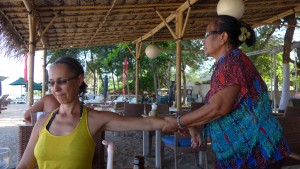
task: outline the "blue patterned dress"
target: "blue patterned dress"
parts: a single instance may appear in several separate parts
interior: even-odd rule
[[[204,129],[204,136],[211,142],[212,148],[216,155],[216,168],[225,168],[229,169],[242,168],[248,169],[253,168],[257,169],[264,168],[271,163],[282,159],[290,154],[289,148],[283,136],[283,129],[279,123],[272,114],[271,106],[270,106],[267,87],[253,64],[247,56],[239,49],[232,50],[217,61],[215,67],[211,80],[211,88],[205,98],[206,104],[212,96],[219,91],[227,87],[234,85],[240,85],[240,90],[239,95],[234,104],[231,113],[207,124]]]

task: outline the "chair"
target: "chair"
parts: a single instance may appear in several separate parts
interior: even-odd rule
[[[144,104],[126,104],[124,108],[124,116],[131,117],[142,117],[142,116],[144,113]],[[142,132],[140,132],[140,137],[142,137]]]
[[[156,110],[158,114],[168,114],[170,113],[169,109],[169,105],[167,104],[159,104],[158,103],[157,108]],[[150,112],[152,108],[152,104],[144,104],[144,108],[148,114]]]
[[[116,102],[115,107],[113,108],[118,109],[124,109],[126,103],[129,103],[127,102]]]
[[[182,136],[177,132],[175,132],[174,135],[170,135],[164,136],[162,138],[162,153],[161,157],[163,157],[164,148],[165,146],[170,148],[174,150],[174,161],[175,169],[179,168],[178,167],[178,159],[177,159],[179,152],[183,152],[190,153],[192,152],[195,153],[195,162],[197,168],[199,165],[199,155],[200,151],[205,151],[205,164],[207,169],[208,167],[207,157],[206,150],[207,144],[205,140],[202,140],[202,144],[199,148],[193,149],[191,146],[191,137],[190,135],[186,136]],[[197,107],[195,103],[195,105],[192,110],[193,110],[202,106],[203,105],[197,104]],[[178,112],[177,111],[176,116],[178,116]],[[161,161],[163,162],[163,158]]]
[[[7,93],[6,95],[2,95],[0,99],[0,113],[1,115],[1,110],[5,110],[8,109],[4,107],[8,105],[10,101],[8,100],[7,99],[9,95]]]
[[[284,164],[285,166],[294,165],[300,164],[300,116],[295,116],[291,117],[278,117],[277,119],[283,128],[284,130],[284,135],[292,152],[292,154],[286,159]]]
[[[151,111],[152,107],[152,104],[144,104],[144,108],[147,114]]]
[[[124,108],[124,116],[133,117],[142,117],[142,116],[144,113],[144,104],[126,104]]]
[[[160,114],[170,114],[169,107],[169,105],[167,104],[158,104],[157,107],[157,113]]]
[[[105,131],[99,131],[96,135],[96,140],[95,142],[96,146],[94,154],[93,163],[93,169],[105,169],[104,152],[104,146],[101,141],[105,139]],[[33,126],[18,126],[18,157],[20,161],[21,159],[21,158],[26,148],[28,142],[30,138],[31,133],[33,128]]]
[[[300,99],[298,98],[292,98],[292,103],[294,107],[300,107]]]
[[[0,99],[0,105],[3,106],[7,106],[9,104],[9,100],[7,100],[7,99],[9,95],[10,94],[5,94],[7,95],[2,95]]]
[[[34,126],[37,120],[37,112],[30,112],[31,118],[31,124]]]
[[[190,107],[191,111],[193,111],[199,108],[204,105],[204,103],[196,102],[192,102],[191,105],[191,109]]]
[[[300,107],[295,107],[287,106],[285,111],[284,112],[283,117],[292,118],[293,117],[300,116]]]
[[[114,106],[114,110],[115,112],[116,113],[120,115],[124,115],[124,108],[127,103],[128,105],[128,102],[116,102]]]

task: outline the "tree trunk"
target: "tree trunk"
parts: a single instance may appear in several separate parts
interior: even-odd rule
[[[182,97],[183,95],[182,100],[183,98],[182,103],[184,105],[187,103],[185,102],[187,97],[186,92],[187,94],[186,90],[187,92],[186,87],[186,82],[185,67],[187,67],[182,64],[181,68],[182,66],[181,72],[182,70],[182,72],[183,87],[184,87],[183,91],[182,95],[183,93]]]
[[[169,88],[171,85],[171,78],[170,80],[171,76],[171,63],[172,62],[168,61],[168,65],[167,74],[165,78],[166,84]]]
[[[116,74],[117,81],[118,93],[119,94],[121,94],[119,83],[119,76]]]
[[[96,94],[95,88],[96,84],[96,80],[97,80],[96,76],[96,72],[95,68],[90,65],[89,64],[87,61],[87,54],[84,50],[84,55],[86,62],[85,62],[90,71],[92,72],[93,76],[93,94]],[[94,59],[91,51],[90,50],[90,54],[92,62],[94,62]]]
[[[113,92],[116,93],[115,83],[114,78],[114,77],[113,68],[111,74],[112,74],[113,88]]]
[[[275,100],[275,104],[277,105],[275,105],[277,109],[278,105],[279,97],[278,98],[279,94],[279,80],[278,75],[275,76],[274,85],[274,92],[275,98],[274,96]]]
[[[151,63],[153,75],[154,86],[155,96],[155,102],[158,96],[157,85],[157,80],[155,70],[155,66],[153,62]]]
[[[282,112],[283,112],[288,104],[288,102],[290,98],[290,90],[289,92],[290,86],[290,70],[289,63],[283,63],[283,85],[282,90],[281,97],[279,105],[279,111]]]
[[[283,84],[281,97],[279,107],[279,111],[282,112],[285,110],[288,104],[288,102],[290,98],[290,90],[289,92],[290,86],[290,70],[289,63],[291,59],[290,58],[291,44],[294,33],[295,27],[288,27],[285,34],[284,38],[283,57]],[[287,20],[288,25],[296,25],[296,23],[295,14],[294,14],[287,16],[285,19],[286,22]]]

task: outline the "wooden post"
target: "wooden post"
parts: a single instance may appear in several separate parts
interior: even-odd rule
[[[30,107],[33,103],[33,92],[34,88],[33,84],[34,80],[34,58],[35,54],[36,38],[36,32],[37,34],[36,27],[36,19],[32,11],[30,11],[28,12],[29,28],[29,34],[30,32],[29,41],[29,51],[28,60],[29,62],[28,83],[27,103]]]
[[[136,43],[136,53],[135,57],[136,63],[136,74],[134,75],[136,75],[135,79],[136,77],[135,86],[135,90],[136,104],[140,103],[139,102],[139,96],[138,98],[139,94],[139,64],[140,64],[139,62],[142,43],[141,42],[137,42],[139,43]]]
[[[176,39],[176,105],[177,111],[181,111],[181,47],[182,41],[181,36],[182,38],[183,22],[183,11],[179,11],[177,16],[176,19],[176,33],[178,38],[179,36],[179,39]]]
[[[47,73],[46,66],[47,66],[46,64],[47,50],[45,47],[43,50],[43,67],[42,65],[43,69],[43,74],[42,89],[42,96],[44,96],[46,92],[46,84],[47,86],[46,81],[47,80],[46,77]]]

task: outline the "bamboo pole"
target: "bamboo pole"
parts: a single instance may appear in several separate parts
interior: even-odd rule
[[[36,19],[33,13],[31,12],[28,13],[29,27],[29,31],[30,35],[29,42],[29,54],[28,59],[29,63],[28,82],[28,88],[27,103],[29,106],[33,105],[33,92],[34,88],[33,84],[34,80],[34,58],[35,54],[36,34]]]
[[[39,35],[36,41],[38,42],[43,36],[44,38],[44,35],[48,30],[50,26],[52,26],[55,20],[58,16],[56,13],[55,15],[51,20],[50,22],[43,31],[40,31]],[[44,42],[43,44],[45,45]]]
[[[127,48],[130,52],[134,58],[135,60],[137,58],[135,54],[133,53],[131,49],[125,41],[125,43]]]
[[[183,12],[184,11],[190,7],[190,5],[192,5],[198,1],[199,0],[189,0],[185,2],[176,10],[177,11],[173,13],[168,16],[168,17],[164,20],[168,23],[172,21],[173,19],[177,17],[177,13]],[[133,41],[135,43],[140,42],[146,39],[147,39],[152,36],[160,30],[165,26],[166,26],[164,22],[162,22],[159,24],[154,28],[146,34],[139,38]],[[181,35],[179,34],[178,34],[179,36]]]
[[[136,75],[135,79],[136,78],[135,84],[135,88],[136,104],[140,103],[139,102],[139,96],[138,98],[139,94],[139,73],[140,55],[142,43],[141,42],[137,42],[139,43],[136,43],[136,58],[135,56],[136,64],[136,74],[134,75]]]
[[[265,20],[260,22],[253,25],[251,26],[254,28],[258,27],[264,24],[269,24],[279,19],[283,18],[292,14],[300,11],[300,6],[298,6],[292,9],[290,9],[284,12],[274,16]]]
[[[176,39],[176,105],[177,111],[181,111],[182,108],[181,103],[181,49],[182,39],[181,41],[183,26],[183,11],[180,11],[177,16],[176,19],[176,33],[178,37],[181,37],[178,39]]]
[[[46,68],[47,64],[46,65],[47,50],[48,49],[44,48],[43,53],[43,67],[42,65],[43,69],[43,74],[42,89],[42,96],[44,96],[46,92],[46,79],[47,81],[46,76],[47,72]]]
[[[184,35],[188,21],[188,19],[190,15],[191,7],[189,7],[186,15],[185,21],[183,27],[183,29],[181,35],[182,37]]]
[[[172,29],[163,17],[159,12],[160,11],[156,11],[156,12],[159,16],[163,22],[170,32],[174,39],[177,39],[177,37],[175,33],[174,33]]]

